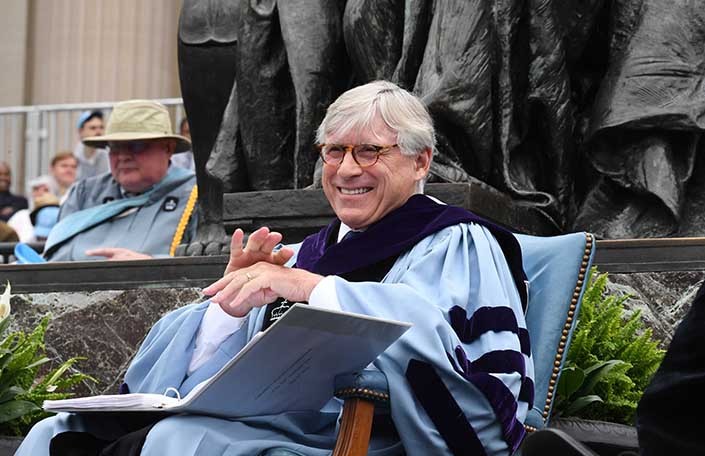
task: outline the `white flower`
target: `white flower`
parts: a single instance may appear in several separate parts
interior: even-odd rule
[[[8,281],[4,293],[0,297],[0,322],[6,318],[10,315],[11,311],[10,301],[11,295],[11,287]]]

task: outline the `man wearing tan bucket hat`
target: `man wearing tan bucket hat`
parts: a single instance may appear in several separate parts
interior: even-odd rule
[[[172,154],[190,150],[191,146],[187,138],[172,133],[170,117],[165,107],[157,102],[145,100],[131,100],[116,104],[110,117],[104,135],[84,138],[83,143],[89,147],[108,148],[111,171],[82,181],[74,185],[59,214],[59,221],[50,232],[43,256],[51,261],[69,261],[99,259],[126,260],[172,255],[177,245],[190,239],[195,235],[196,223],[195,217],[191,217],[196,200],[195,175],[190,171],[169,164]]]

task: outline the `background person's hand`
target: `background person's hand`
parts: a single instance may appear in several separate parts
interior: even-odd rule
[[[280,297],[293,302],[308,301],[311,293],[315,286],[325,277],[300,269],[290,268],[265,262],[260,262],[252,266],[228,273],[222,278],[203,290],[204,295],[212,296],[211,301],[219,304],[225,312],[235,317],[242,317],[248,314],[251,309],[271,303]]]
[[[151,256],[128,249],[122,248],[114,248],[107,247],[103,248],[90,249],[85,252],[87,256],[102,256],[111,261],[134,260],[151,259]]]
[[[225,271],[224,276],[240,269],[252,266],[259,262],[265,262],[277,265],[284,265],[293,255],[295,251],[285,246],[274,253],[274,248],[282,241],[282,235],[277,232],[272,232],[266,227],[262,227],[250,234],[244,248],[243,249],[244,232],[239,228],[235,230],[231,239],[230,254],[229,262]]]

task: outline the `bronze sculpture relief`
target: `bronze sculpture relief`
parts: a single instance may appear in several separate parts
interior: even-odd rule
[[[306,187],[312,183],[315,159],[314,132],[329,102],[346,88],[376,79],[389,79],[421,95],[429,107],[439,132],[438,151],[431,174],[436,181],[463,182],[476,177],[542,212],[563,229],[587,229],[607,237],[657,236],[698,231],[697,223],[681,223],[689,210],[687,192],[693,181],[705,102],[702,80],[705,73],[705,1],[613,0],[274,0],[200,1],[184,0],[179,31],[180,70],[185,107],[192,124],[203,226],[200,246],[191,246],[191,253],[218,251],[222,233],[219,223],[222,192]]]

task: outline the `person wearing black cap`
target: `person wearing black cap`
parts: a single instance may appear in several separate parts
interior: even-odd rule
[[[78,161],[77,177],[77,181],[104,173],[109,171],[109,161],[107,149],[96,148],[83,144],[82,140],[88,137],[99,136],[103,135],[104,131],[103,113],[98,110],[89,110],[81,113],[78,119],[77,124],[78,135],[80,140],[74,149],[73,153]]]

